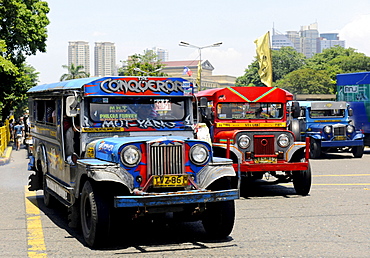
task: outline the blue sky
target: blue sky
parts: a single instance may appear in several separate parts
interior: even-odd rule
[[[222,46],[215,48],[209,48],[202,50],[202,60],[208,59],[215,68],[212,74],[242,76],[246,67],[253,61],[256,54],[254,40],[274,28],[278,31],[284,33],[289,30],[299,31],[301,27],[317,22],[320,33],[333,32],[339,33],[340,40],[346,40],[346,47],[352,47],[370,57],[370,1],[366,0],[339,1],[335,0],[315,0],[307,1],[295,0],[263,1],[241,0],[189,0],[185,1],[171,0],[106,0],[102,1],[92,0],[48,0],[50,11],[49,16],[50,22],[48,29],[47,53],[40,53],[27,59],[28,63],[35,67],[40,74],[40,84],[59,81],[60,76],[67,71],[61,67],[68,63],[68,42],[82,40],[90,43],[91,74],[93,75],[93,51],[95,42],[109,41],[115,43],[117,56],[117,66],[131,54],[142,54],[145,49],[150,49],[155,46],[167,49],[169,53],[169,61],[190,60],[199,60],[198,50],[179,46],[181,40],[197,46],[207,46],[214,43],[223,42]]]

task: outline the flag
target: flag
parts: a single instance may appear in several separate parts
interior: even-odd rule
[[[256,45],[257,59],[259,63],[259,67],[258,73],[260,77],[262,82],[267,86],[271,87],[272,85],[272,62],[270,46],[270,34],[268,31],[267,33],[254,41]]]
[[[202,73],[201,61],[199,61],[198,66],[197,76],[196,83],[198,86],[198,90],[201,90],[201,71]]]
[[[187,67],[184,67],[183,74],[183,75],[187,74],[189,77],[192,76],[193,72]]]

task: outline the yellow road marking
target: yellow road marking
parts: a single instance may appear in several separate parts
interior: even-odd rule
[[[28,253],[28,257],[47,257],[43,231],[40,214],[40,211],[37,204],[36,196],[36,192],[32,191],[31,193],[28,189],[28,186],[25,186],[25,204],[26,208],[27,226],[27,233]]]

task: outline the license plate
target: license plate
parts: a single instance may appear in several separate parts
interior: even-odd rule
[[[188,185],[188,175],[165,175],[161,176],[154,176],[153,179],[153,186],[156,187],[183,187]]]
[[[346,140],[346,136],[336,136],[335,135],[334,140]]]
[[[254,159],[254,162],[257,163],[277,163],[277,158],[275,157],[258,157]]]

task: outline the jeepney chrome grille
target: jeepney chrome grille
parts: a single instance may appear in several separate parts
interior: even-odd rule
[[[333,126],[334,132],[334,136],[345,136],[346,134],[346,126],[344,125],[335,125]]]
[[[183,174],[185,169],[184,166],[184,155],[183,144],[179,142],[167,143],[161,143],[158,142],[150,144],[149,149],[149,168],[150,166],[149,173],[152,175],[177,174]]]
[[[257,155],[271,155],[275,154],[275,139],[274,135],[254,135],[254,154]]]

